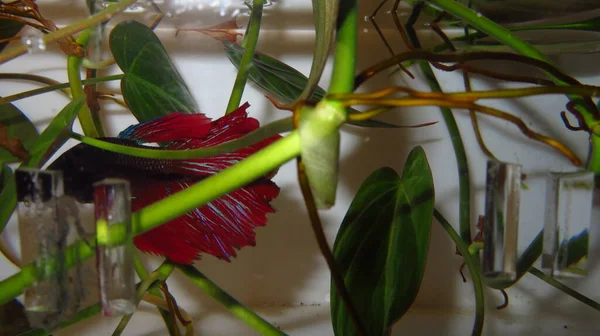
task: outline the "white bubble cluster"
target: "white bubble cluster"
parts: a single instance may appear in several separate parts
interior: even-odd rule
[[[44,51],[46,50],[46,45],[42,35],[40,34],[42,33],[38,34],[30,33],[32,34],[26,34],[21,37],[21,41],[25,46],[29,54],[30,53],[34,53]]]
[[[232,0],[171,0],[167,2],[169,12],[173,15],[175,15],[190,11],[197,11],[208,10],[212,11],[221,16],[234,16],[239,13],[239,9],[235,10],[232,10]]]

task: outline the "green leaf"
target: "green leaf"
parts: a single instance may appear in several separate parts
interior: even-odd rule
[[[326,102],[318,104],[315,108],[311,107],[305,106],[300,110],[300,120],[297,128],[301,143],[301,156],[304,170],[315,199],[316,206],[321,209],[327,209],[334,205],[335,201],[337,188],[339,167],[339,149],[340,137],[339,128],[345,119],[344,113]]]
[[[382,168],[374,172],[363,182],[342,223],[334,245],[334,254],[353,302],[365,324],[369,335],[386,335],[395,322],[407,312],[418,292],[425,268],[434,209],[434,190],[432,174],[424,152],[420,146],[411,151],[401,177],[392,168]],[[355,335],[356,331],[344,308],[343,304],[332,285],[331,292],[331,311],[334,331],[336,335]]]
[[[37,139],[31,147],[30,152],[31,156],[29,160],[21,165],[25,167],[40,167],[69,139],[73,123],[76,116],[84,101],[84,96],[72,101],[64,107]],[[0,195],[0,204],[3,204],[0,208],[0,232],[2,232],[16,205],[16,187],[11,170],[9,178],[7,175],[8,167],[4,167],[3,174],[4,187]]]
[[[0,200],[0,204],[3,206],[0,206],[0,232],[1,234],[8,220],[12,214],[13,210],[16,205],[16,186],[12,169],[5,164],[2,165],[1,179],[2,187],[1,185]]]
[[[35,127],[31,122],[20,110],[10,103],[0,105],[0,125],[8,126],[8,137],[16,137],[20,139],[24,147],[29,151],[31,147],[38,137],[38,133]],[[11,162],[18,161],[18,159],[5,149],[0,147],[0,162]]]
[[[141,122],[149,120],[175,112],[188,113],[196,113],[198,109],[197,105],[184,81],[172,62],[166,50],[158,38],[151,29],[136,21],[125,21],[117,25],[111,32],[109,41],[111,50],[116,62],[125,75],[121,83],[122,92],[126,102],[136,118]]]
[[[312,95],[315,90],[321,77],[328,58],[329,52],[333,43],[334,32],[335,30],[339,4],[339,0],[312,0],[313,6],[313,14],[315,25],[316,40],[315,41],[315,51],[313,57],[310,74],[302,92],[297,98],[299,100],[304,100]]]
[[[20,32],[24,25],[23,23],[12,20],[2,19],[0,22],[0,39],[7,39],[15,36]],[[9,42],[0,43],[0,53],[4,49]]]
[[[296,69],[267,55],[256,52],[248,72],[250,80],[264,90],[276,96],[284,104],[290,103],[296,100],[302,93],[308,82],[308,78]],[[243,53],[244,48],[236,44],[227,41],[223,42],[226,54],[235,67],[239,67]],[[348,123],[355,126],[367,127],[388,128],[399,128],[403,127],[375,120],[368,120],[366,121],[352,121]],[[314,100],[319,101],[326,95],[326,91],[317,85],[310,96],[310,100]],[[357,110],[351,109],[354,113],[359,113]]]
[[[75,99],[65,106],[42,133],[32,147],[31,152],[31,157],[25,165],[28,167],[41,167],[70,137],[73,123],[77,114],[84,102],[84,97]]]

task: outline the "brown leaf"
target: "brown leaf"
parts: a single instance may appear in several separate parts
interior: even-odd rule
[[[239,28],[236,23],[236,19],[235,17],[227,21],[208,28],[182,28],[176,27],[176,37],[180,31],[194,31],[202,33],[215,39],[221,41],[227,41],[235,43],[237,36],[242,36],[243,34],[237,31]]]
[[[21,140],[16,137],[12,137],[8,136],[8,127],[0,124],[0,147],[5,149],[11,153],[14,156],[24,161],[28,160],[30,156],[29,152],[25,148],[22,143]]]

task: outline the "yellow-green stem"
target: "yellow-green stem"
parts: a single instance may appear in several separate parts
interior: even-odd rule
[[[73,24],[57,30],[45,35],[43,38],[44,44],[49,44],[66,37],[71,36],[88,28],[106,21],[113,17],[115,15],[137,2],[137,0],[123,0],[119,2],[90,17]],[[22,43],[0,53],[0,65],[23,54],[27,53],[27,47]]]
[[[264,0],[253,0],[252,7],[251,16],[246,36],[244,38],[244,52],[238,69],[238,73],[231,93],[226,112],[228,114],[236,110],[240,105],[242,97],[246,84],[248,76],[248,72],[250,68],[258,40],[263,10]]]
[[[73,99],[85,96],[82,85],[80,68],[83,57],[74,56],[70,55],[67,60],[67,69],[71,92]],[[79,111],[78,115],[84,134],[91,137],[96,138],[104,136],[104,132],[102,126],[98,117],[93,115],[87,104],[84,103]],[[92,27],[87,29],[77,38],[76,42],[82,45],[84,49],[88,45],[91,35],[96,28]]]

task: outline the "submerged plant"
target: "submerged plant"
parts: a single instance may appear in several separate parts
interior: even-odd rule
[[[316,37],[311,71],[308,77],[286,64],[256,50],[265,0],[247,1],[251,17],[242,41],[237,44],[237,25],[232,21],[197,29],[174,27],[177,32],[197,31],[221,41],[226,55],[238,71],[224,117],[213,120],[200,113],[192,94],[153,29],[166,24],[164,19],[185,10],[170,8],[167,14],[156,1],[87,1],[92,16],[61,29],[43,15],[34,0],[15,0],[0,4],[0,62],[6,71],[0,78],[7,80],[32,80],[45,84],[42,88],[1,98],[0,137],[2,168],[0,229],[4,229],[18,201],[12,169],[7,164],[63,171],[66,194],[85,204],[92,201],[93,184],[105,178],[124,178],[131,183],[135,244],[139,250],[165,257],[163,264],[149,275],[139,260],[136,267],[140,280],[136,292],[136,304],[143,300],[157,306],[171,335],[179,335],[179,323],[186,328],[186,335],[193,334],[192,317],[176,303],[165,282],[176,268],[255,330],[270,336],[284,333],[230,296],[191,264],[204,253],[229,261],[240,248],[256,244],[254,228],[264,226],[280,189],[272,180],[281,165],[296,158],[299,185],[317,242],[331,272],[331,315],[335,335],[386,335],[413,304],[422,282],[429,250],[433,217],[448,232],[471,275],[476,297],[476,314],[472,334],[481,334],[484,326],[484,285],[502,291],[508,306],[506,290],[529,272],[598,311],[600,305],[532,266],[542,254],[543,230],[515,260],[513,275],[496,279],[482,270],[479,250],[489,247],[496,221],[505,223],[504,212],[483,216],[479,222],[471,218],[472,201],[470,174],[466,150],[453,114],[467,109],[480,148],[493,162],[498,159],[485,143],[477,117],[482,114],[506,121],[529,138],[564,155],[573,165],[600,174],[600,112],[595,103],[600,87],[584,84],[552,63],[545,53],[515,35],[516,31],[548,29],[595,30],[596,18],[574,24],[535,24],[503,26],[485,17],[485,9],[501,9],[483,1],[473,2],[479,13],[454,0],[408,1],[411,15],[404,24],[396,14],[402,2],[383,0],[367,18],[390,53],[390,57],[357,71],[358,13],[357,0],[312,0]],[[387,166],[375,171],[362,183],[338,231],[332,251],[328,245],[317,210],[330,208],[336,203],[340,158],[340,127],[345,126],[397,129],[430,126],[436,122],[407,126],[376,120],[379,115],[401,111],[398,107],[439,106],[451,139],[458,167],[459,231],[435,208],[434,178],[425,151],[420,147],[412,148],[400,175]],[[585,132],[589,135],[590,155],[583,159],[565,144],[511,113],[483,103],[487,100],[549,95],[566,94],[570,100],[560,114],[567,130]],[[3,253],[22,270],[0,281],[0,303],[12,310],[15,298],[34,282],[37,270],[57,262],[62,267],[72,267],[82,260],[93,258],[99,242],[78,231],[81,239],[40,263],[22,265],[3,247]],[[7,72],[11,61],[36,45],[45,47],[57,42],[67,58],[68,83],[61,84],[47,77]],[[71,100],[40,135],[29,119],[11,102],[54,90],[62,90]],[[276,108],[293,112],[291,116],[260,127],[242,96],[248,80],[264,90]],[[99,99],[117,102],[140,122],[124,130],[115,138],[106,136]],[[384,71],[399,70],[414,79],[419,68],[431,90],[419,91],[407,83],[369,92],[363,84]],[[589,232],[585,231],[559,246],[570,254],[559,258],[566,269],[587,258]],[[378,15],[388,5],[404,51],[397,53],[377,21]],[[129,20],[113,24],[113,18],[134,5],[152,9],[156,15],[150,24]],[[429,26],[440,38],[440,45],[424,46],[414,26],[421,14],[434,15]],[[462,73],[465,88],[443,93],[434,70]],[[523,86],[494,90],[476,90],[471,84],[472,74]],[[482,66],[480,62],[509,62],[536,69],[538,75],[508,73]],[[100,303],[67,313],[59,329],[101,312]],[[103,232],[103,243],[115,243],[124,239],[124,224],[115,224]],[[330,85],[326,90],[318,86],[332,46],[334,51]],[[96,58],[104,30],[110,30],[109,45],[112,58],[104,60]],[[99,77],[95,71],[115,63],[123,74]],[[120,80],[120,92],[102,92],[97,83]],[[71,138],[81,142],[51,162],[51,157]],[[40,35],[18,36],[25,25],[38,31]],[[444,29],[460,27],[463,35],[449,38]],[[121,334],[132,315],[125,315],[114,334]],[[46,334],[47,330],[18,329],[27,335]],[[77,116],[84,134],[74,133],[72,126]],[[528,187],[524,177],[519,176],[517,189]],[[221,1],[219,11],[227,10],[227,1]],[[471,231],[476,225],[479,232],[472,240]],[[550,45],[558,53],[565,45]],[[570,123],[568,112],[578,124]],[[81,70],[88,76],[82,81]]]

